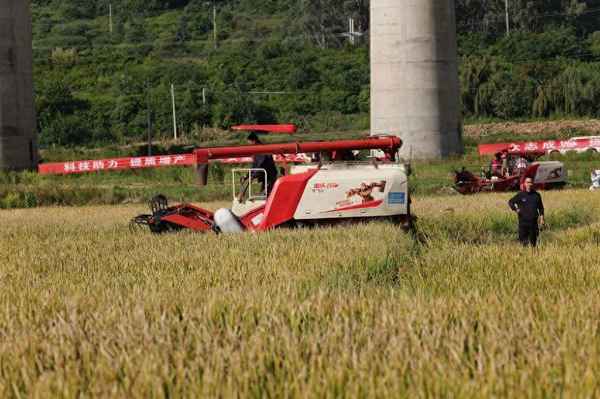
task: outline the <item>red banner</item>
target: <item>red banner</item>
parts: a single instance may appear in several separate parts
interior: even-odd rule
[[[141,169],[174,166],[188,166],[196,164],[195,154],[191,154],[167,155],[140,157],[117,158],[111,159],[89,160],[54,163],[44,163],[39,165],[38,170],[40,174],[76,174],[105,171],[113,171],[135,169]],[[278,163],[307,163],[311,162],[311,158],[306,154],[294,154],[290,155],[275,155],[274,160]],[[214,161],[215,162],[227,164],[239,164],[252,163],[252,157],[246,157],[242,158],[230,158]]]
[[[38,170],[40,174],[73,174],[95,172],[110,170],[108,171],[151,168],[170,166],[183,166],[195,164],[195,158],[194,154],[181,154],[179,155],[165,155],[157,156],[137,157],[91,160],[74,161],[55,163],[50,163],[40,164]]]
[[[596,138],[587,138],[563,140],[550,140],[542,141],[520,142],[507,143],[487,144],[482,144],[478,147],[480,155],[493,154],[504,151],[512,153],[545,153],[558,152],[562,153],[572,151],[583,152],[588,150],[592,150],[600,151],[600,137]]]
[[[297,131],[297,127],[292,124],[282,124],[262,125],[258,125],[247,124],[243,125],[233,126],[231,129],[235,131],[255,131],[269,133],[273,133],[292,134]]]

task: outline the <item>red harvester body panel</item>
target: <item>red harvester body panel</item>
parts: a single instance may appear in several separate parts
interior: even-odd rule
[[[257,229],[262,231],[267,230],[292,220],[305,189],[308,182],[318,171],[317,167],[306,172],[295,175],[290,175],[279,178],[276,182],[265,206],[264,217]]]

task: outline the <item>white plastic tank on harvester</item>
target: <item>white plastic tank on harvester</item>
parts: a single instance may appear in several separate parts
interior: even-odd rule
[[[233,213],[230,209],[222,208],[216,211],[214,215],[214,221],[220,232],[225,233],[240,233],[244,231],[244,227],[243,227],[238,219]]]

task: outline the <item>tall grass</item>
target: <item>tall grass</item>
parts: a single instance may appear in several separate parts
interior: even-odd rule
[[[524,397],[596,397],[599,391],[600,347],[598,316],[600,271],[598,246],[600,201],[595,194],[578,190],[544,194],[551,229],[543,234],[539,250],[522,249],[515,243],[515,219],[507,210],[508,195],[458,196],[416,198],[415,205],[423,245],[387,223],[307,230],[288,230],[232,236],[181,234],[162,236],[129,233],[127,219],[143,209],[137,206],[66,208],[0,211],[0,397],[98,396],[169,397],[474,397],[497,396]]]

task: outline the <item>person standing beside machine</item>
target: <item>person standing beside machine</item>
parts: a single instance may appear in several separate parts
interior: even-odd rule
[[[268,197],[271,192],[278,175],[277,169],[272,154],[259,154],[253,156],[252,169],[263,169],[265,172],[257,170],[252,172],[251,176],[253,180],[257,180],[261,185],[261,191]],[[261,145],[262,143],[255,131],[248,135],[247,140],[250,145]]]
[[[503,177],[502,168],[502,162],[501,153],[496,153],[493,160],[491,161],[490,166],[490,173],[491,177]]]
[[[536,247],[539,234],[539,228],[545,226],[544,209],[542,198],[540,194],[533,189],[533,178],[527,177],[524,182],[523,190],[509,200],[509,205],[510,209],[518,214],[518,222],[519,240],[523,246],[529,246]]]

